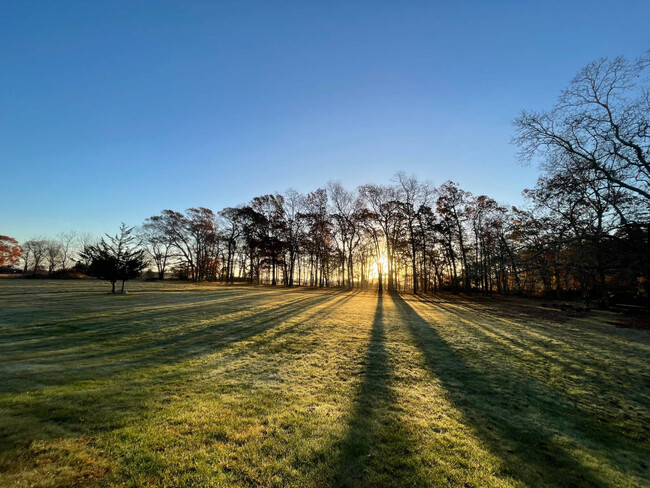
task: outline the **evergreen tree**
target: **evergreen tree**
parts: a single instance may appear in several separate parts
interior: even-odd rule
[[[80,255],[83,262],[89,263],[80,266],[86,274],[111,282],[111,292],[116,294],[115,285],[118,280],[122,282],[120,293],[124,293],[124,285],[127,280],[137,277],[147,264],[143,250],[137,248],[135,238],[132,234],[133,228],[129,228],[122,222],[119,234],[114,236],[106,235],[108,243],[102,238],[98,244],[85,246]]]

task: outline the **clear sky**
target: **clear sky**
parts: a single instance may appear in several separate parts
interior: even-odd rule
[[[350,188],[368,182],[387,183],[399,169],[439,184],[450,178],[476,194],[487,194],[504,203],[520,204],[522,188],[533,186],[538,171],[517,164],[512,121],[522,109],[548,109],[579,68],[599,57],[621,55],[637,57],[650,47],[650,2],[646,1],[369,1],[222,2],[216,1],[19,1],[2,3],[0,23],[0,232],[23,240],[38,235],[52,236],[61,231],[114,233],[122,220],[132,226],[165,208],[178,210],[201,205],[216,210],[248,201],[251,197],[292,187],[306,193],[337,178]]]

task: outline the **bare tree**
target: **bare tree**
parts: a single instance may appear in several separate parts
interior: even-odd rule
[[[87,232],[78,235],[75,243],[73,247],[74,251],[73,252],[74,259],[78,265],[82,267],[86,267],[90,265],[90,263],[87,258],[83,253],[83,249],[87,248],[87,247],[96,245],[99,241],[99,238],[92,234]]]
[[[413,293],[418,294],[418,254],[420,247],[426,243],[420,241],[421,233],[419,228],[420,222],[420,214],[424,209],[428,207],[431,194],[430,188],[428,184],[420,182],[414,175],[409,177],[403,172],[398,172],[394,178],[401,189],[402,201],[402,207],[406,222],[410,252],[410,258],[412,271],[412,285]]]
[[[28,271],[30,262],[32,258],[32,241],[27,241],[22,244],[23,251],[21,258],[23,262],[23,276],[26,276]]]
[[[305,200],[305,212],[300,215],[307,229],[305,233],[304,247],[309,255],[310,268],[311,272],[310,277],[310,285],[322,287],[328,286],[329,280],[330,261],[332,256],[332,243],[333,245],[332,227],[327,210],[328,199],[327,190],[320,188],[306,195]]]
[[[650,86],[649,79],[643,76],[650,64],[650,50],[635,62],[622,57],[595,61],[582,69],[561,94],[555,106],[548,112],[523,112],[516,120],[517,135],[514,142],[521,147],[520,156],[523,161],[528,161],[535,156],[540,155],[545,158],[544,165],[552,172],[561,167],[592,171],[596,178],[606,180],[640,198],[650,205]]]
[[[145,220],[138,232],[138,237],[143,248],[156,266],[159,280],[163,280],[166,272],[168,262],[172,256],[172,248],[173,242],[172,238],[165,230],[163,222],[159,216],[155,216]]]
[[[42,237],[38,237],[29,240],[23,245],[24,251],[23,257],[24,261],[24,273],[25,275],[30,265],[32,268],[32,274],[36,275],[40,269],[41,265],[47,254],[48,241]]]
[[[360,186],[359,190],[360,194],[369,209],[367,216],[378,226],[383,237],[388,269],[387,271],[388,279],[388,290],[392,291],[396,289],[395,276],[396,272],[395,267],[398,245],[403,229],[404,218],[400,202],[400,193],[399,188],[392,186],[377,185],[372,184]]]
[[[58,240],[50,239],[45,240],[45,256],[47,260],[48,266],[48,276],[52,276],[57,267],[61,265],[63,257],[62,245]]]
[[[76,245],[78,241],[78,234],[74,231],[70,231],[66,232],[61,232],[57,234],[57,238],[60,248],[61,255],[60,258],[60,264],[63,269],[67,269],[73,261],[73,256]]]
[[[300,250],[300,246],[304,236],[302,221],[300,215],[305,212],[305,196],[293,189],[290,189],[285,192],[284,205],[284,216],[286,220],[286,224],[287,238],[286,237],[287,247],[288,259],[285,259],[285,284],[293,287],[296,264]]]
[[[352,192],[345,189],[339,181],[330,181],[328,184],[328,192],[330,203],[330,214],[335,225],[336,234],[340,239],[342,256],[341,265],[341,271],[345,281],[347,278],[347,287],[350,288],[354,286],[354,265],[353,260],[354,252],[360,241],[360,215],[362,203],[359,197]]]
[[[239,208],[235,207],[226,207],[218,213],[222,220],[222,229],[221,236],[226,245],[226,262],[223,270],[225,273],[224,282],[234,282],[234,261],[238,240],[242,233],[243,222],[242,221],[242,215]]]
[[[202,207],[186,209],[185,214],[170,210],[163,210],[160,215],[151,217],[147,220],[159,227],[161,234],[172,243],[180,261],[180,265],[186,272],[188,277],[194,281],[201,281],[205,279],[215,279],[218,265],[218,241],[216,216],[210,209]]]
[[[465,224],[468,218],[468,204],[471,197],[471,193],[465,191],[460,188],[457,183],[447,181],[438,188],[437,209],[438,213],[441,217],[441,222],[447,239],[448,249],[453,270],[454,281],[457,280],[457,268],[455,255],[454,244],[458,243],[458,250],[461,254],[463,270],[463,283],[466,292],[471,292],[470,272],[468,260],[468,250],[466,245],[465,228]],[[457,282],[453,286],[457,286]]]

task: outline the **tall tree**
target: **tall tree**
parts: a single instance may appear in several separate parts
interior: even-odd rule
[[[462,260],[464,289],[467,293],[471,292],[470,272],[468,258],[468,250],[466,245],[465,226],[468,216],[468,204],[471,197],[470,193],[463,190],[455,182],[448,181],[439,187],[438,192],[438,197],[436,203],[438,212],[441,217],[447,239],[451,262],[455,279],[457,276],[454,247],[454,239],[457,243]]]
[[[368,207],[369,211],[366,215],[366,226],[373,221],[382,235],[387,264],[388,288],[389,292],[395,290],[395,263],[396,253],[398,249],[398,241],[401,236],[402,225],[404,221],[400,201],[399,192],[397,187],[371,184],[362,186],[358,189],[364,202]],[[372,236],[377,235],[377,233],[371,231]]]
[[[153,217],[147,218],[139,230],[138,235],[142,246],[155,265],[158,275],[158,279],[163,280],[166,272],[168,263],[173,257],[173,237],[166,231],[164,219],[160,216],[151,216]]]
[[[227,207],[220,211],[219,214],[223,221],[222,238],[226,246],[225,273],[224,282],[234,282],[234,263],[238,240],[242,233],[243,221],[241,209],[236,207]]]
[[[193,247],[194,254],[196,261],[194,281],[200,281],[207,279],[212,280],[216,278],[219,264],[218,259],[218,226],[215,214],[209,209],[202,207],[188,209],[184,220],[185,228],[189,241]]]
[[[326,286],[329,281],[329,270],[332,247],[332,227],[327,210],[328,198],[326,189],[318,189],[306,195],[305,202],[305,211],[301,216],[306,226],[307,230],[305,234],[305,247],[309,255],[311,275],[310,276],[310,285],[322,287]]]
[[[304,239],[303,221],[300,217],[305,211],[305,196],[293,189],[289,189],[285,193],[283,214],[285,219],[285,226],[287,234],[286,239],[288,259],[285,259],[286,267],[285,277],[287,286],[293,286],[296,265],[301,248],[301,243]]]
[[[419,239],[423,236],[419,227],[421,223],[420,213],[429,206],[429,200],[431,193],[428,185],[419,181],[415,176],[408,176],[403,172],[398,172],[395,178],[401,190],[402,200],[402,210],[405,217],[406,227],[408,234],[408,238],[412,278],[412,289],[414,294],[418,294],[418,253],[424,242]]]
[[[578,281],[585,301],[589,298],[592,281],[597,282],[603,304],[608,305],[608,298],[606,274],[608,268],[606,254],[607,242],[613,238],[621,224],[621,216],[614,208],[614,201],[620,210],[625,199],[620,190],[613,187],[605,181],[596,177],[592,169],[583,169],[583,171],[558,173],[551,177],[544,177],[539,179],[536,187],[532,190],[526,190],[525,193],[536,206],[537,215],[547,215],[553,229],[549,229],[549,234],[554,233],[558,238],[557,246],[562,248],[571,255],[565,257],[567,272],[571,273]],[[565,229],[562,233],[558,235],[558,229]]]
[[[343,282],[347,281],[347,287],[351,289],[354,285],[354,267],[353,258],[355,250],[360,241],[360,215],[362,204],[360,198],[352,192],[345,189],[340,182],[337,181],[328,183],[328,194],[331,207],[330,213],[341,247],[341,270],[343,277]]]
[[[261,265],[263,246],[263,231],[268,225],[265,217],[250,206],[246,205],[238,209],[239,217],[242,227],[241,235],[244,247],[246,251],[246,257],[248,261],[248,280],[251,284],[255,283],[260,284],[261,280]]]
[[[218,236],[216,217],[212,210],[202,207],[186,209],[185,214],[167,209],[162,211],[160,215],[149,218],[148,221],[154,223],[161,233],[172,244],[181,267],[192,281],[198,281],[215,278],[218,265]]]
[[[48,241],[43,237],[38,237],[26,241],[23,246],[25,250],[23,257],[24,263],[24,269],[23,273],[26,274],[31,264],[32,269],[32,275],[34,276],[41,271],[41,266],[47,255]]]
[[[521,148],[520,156],[525,162],[537,155],[544,157],[544,165],[552,172],[561,167],[592,171],[596,178],[605,180],[645,201],[645,205],[650,205],[650,78],[645,75],[650,64],[650,50],[636,61],[630,61],[623,57],[608,59],[603,58],[588,65],[581,70],[562,93],[557,103],[550,111],[536,112],[523,112],[516,120],[517,135],[515,141]]]
[[[63,254],[63,249],[62,245],[58,240],[52,239],[47,239],[45,242],[45,255],[47,260],[48,266],[48,276],[52,276],[57,267],[61,265],[62,268]]]
[[[67,232],[61,232],[57,234],[57,239],[60,249],[60,262],[62,269],[66,269],[74,262],[73,257],[74,251],[79,237],[75,231],[69,231]]]
[[[262,237],[263,255],[265,259],[265,263],[269,268],[271,272],[271,283],[274,287],[277,283],[278,266],[282,264],[281,262],[287,243],[285,239],[286,235],[286,222],[284,214],[284,199],[282,195],[277,194],[275,195],[270,194],[253,198],[250,207],[263,217],[264,227],[260,229],[262,233]]]

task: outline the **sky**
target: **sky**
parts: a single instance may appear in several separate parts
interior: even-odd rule
[[[650,48],[649,1],[364,1],[123,1],[18,1],[3,2],[0,24],[0,233],[23,240],[70,231],[114,234],[122,221],[133,226],[166,208],[180,210],[199,205],[217,210],[249,201],[252,197],[293,188],[306,193],[337,179],[351,189],[368,182],[387,184],[398,170],[438,185],[450,179],[475,194],[486,194],[503,203],[522,205],[521,190],[535,185],[538,169],[518,163],[512,122],[523,109],[548,110],[579,69],[595,59],[622,55],[635,59]]]

